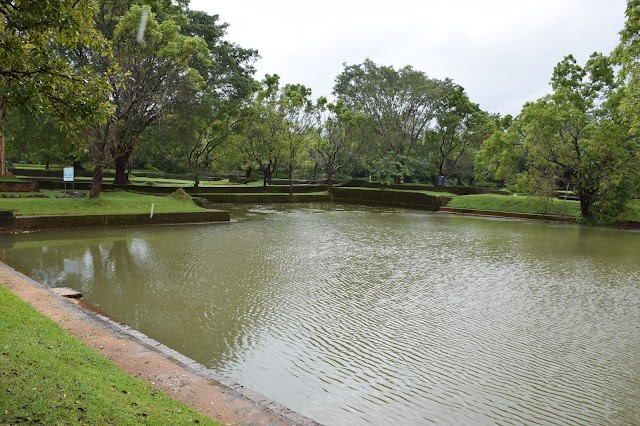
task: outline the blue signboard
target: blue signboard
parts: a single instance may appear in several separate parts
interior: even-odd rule
[[[64,182],[73,182],[74,180],[74,168],[72,167],[65,167],[63,170],[63,176]]]

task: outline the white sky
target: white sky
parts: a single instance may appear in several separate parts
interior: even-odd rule
[[[410,0],[380,1],[328,0],[311,2],[286,0],[247,0],[243,1],[191,0],[190,8],[220,15],[220,20],[229,24],[227,39],[244,47],[257,49],[262,57],[257,63],[256,78],[262,79],[266,73],[280,75],[282,84],[300,83],[312,88],[314,97],[331,95],[336,75],[343,71],[343,63],[358,64],[369,58],[379,65],[392,65],[397,69],[408,64],[434,78],[451,78],[466,89],[472,101],[487,111],[517,115],[525,101],[532,101],[549,92],[549,82],[553,68],[566,54],[573,54],[582,65],[595,50],[607,54],[617,45],[625,19],[626,0]]]

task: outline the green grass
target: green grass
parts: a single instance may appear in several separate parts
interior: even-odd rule
[[[458,195],[451,193],[447,192],[431,191],[412,191],[410,192],[415,192],[424,193],[424,194],[438,197],[442,196],[451,197],[457,197]]]
[[[12,167],[16,169],[31,170],[46,170],[45,165],[43,164],[22,164],[14,163]],[[62,170],[64,166],[60,165],[56,165],[50,164],[50,166],[48,170],[58,170],[62,171]]]
[[[509,196],[490,194],[482,194],[480,195],[470,195],[455,197],[447,204],[447,207],[484,210],[512,212],[534,214],[558,215],[563,216],[576,217],[580,216],[580,206],[578,201],[551,199],[541,197],[527,196]]]
[[[28,198],[8,199],[0,198],[0,209],[8,209],[13,210],[15,215],[19,216],[36,215],[61,215],[84,214],[124,214],[149,213],[153,203],[155,213],[176,212],[184,212],[203,211],[189,199],[181,199],[170,196],[158,196],[137,194],[124,191],[117,191],[109,192],[103,191],[98,199],[83,198],[79,199],[65,198]],[[50,195],[57,194],[61,192],[43,191],[41,192]]]
[[[366,191],[386,191],[391,192],[395,191],[402,192],[412,192],[425,194],[427,195],[439,197],[440,196],[452,197],[456,197],[458,195],[451,193],[447,192],[443,192],[423,190],[405,190],[391,189],[386,187],[384,188],[378,188],[356,187],[353,188],[349,187],[345,187],[349,189],[354,189]]]
[[[452,199],[447,205],[448,207],[483,210],[555,215],[573,217],[579,218],[581,215],[579,202],[570,200],[550,199],[542,197],[530,196],[506,196],[491,194],[484,194],[480,195],[472,195],[460,196]],[[618,219],[626,221],[640,221],[640,200],[632,200],[627,207],[627,211]]]
[[[4,287],[0,287],[0,406],[0,424],[16,424],[20,423],[69,425],[80,424],[107,424],[126,425],[149,424],[189,424],[194,423],[216,425],[213,421],[198,414],[185,405],[152,388],[149,384],[133,377],[120,370],[111,362],[66,332],[51,320],[40,314]]]
[[[282,196],[290,196],[289,192],[263,192],[253,193],[240,192],[236,193],[224,193],[219,195],[226,195],[249,196],[247,197],[256,196],[275,196],[273,197]],[[303,197],[309,195],[317,196],[322,195],[327,195],[330,193],[327,191],[316,191],[314,192],[295,192],[291,195],[294,197]]]

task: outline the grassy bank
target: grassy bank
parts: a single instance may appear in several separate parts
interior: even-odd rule
[[[405,190],[391,189],[386,187],[384,188],[379,188],[357,187],[344,187],[350,189],[355,189],[363,191],[385,191],[392,192],[396,191],[403,192],[409,192],[420,193],[432,196],[441,197],[456,197],[457,195],[453,193],[443,191],[419,190],[412,189],[410,190]]]
[[[81,198],[55,198],[61,192],[47,191],[41,191],[42,194],[50,195],[50,198],[12,198],[0,199],[0,209],[8,209],[13,210],[15,215],[19,216],[32,215],[96,214],[124,214],[149,213],[153,203],[155,213],[172,212],[186,212],[201,211],[202,209],[193,203],[191,199],[172,196],[158,196],[137,194],[124,191],[102,192],[99,199]]]
[[[0,406],[0,424],[115,424],[122,425],[145,424],[189,424],[194,423],[216,425],[209,419],[201,416],[183,404],[171,399],[165,394],[152,389],[147,383],[128,375],[117,368],[113,363],[92,350],[70,335],[52,321],[40,314],[4,287],[0,287]]]
[[[483,194],[481,195],[469,195],[453,198],[447,205],[448,207],[483,210],[499,211],[523,213],[555,215],[580,218],[580,205],[578,201],[553,199],[531,196],[505,196],[489,194]],[[618,219],[625,221],[640,221],[640,200],[634,200],[629,203],[626,212]]]
[[[579,202],[569,200],[549,199],[540,197],[526,196],[509,196],[489,194],[483,194],[479,195],[468,195],[453,198],[447,205],[447,207],[470,209],[499,211],[534,214],[558,215],[572,217],[578,217],[580,214],[580,207]]]

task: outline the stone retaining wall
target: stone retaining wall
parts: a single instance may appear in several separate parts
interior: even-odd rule
[[[494,194],[503,195],[513,195],[510,191],[495,189],[460,186],[433,186],[409,184],[394,184],[386,186],[387,188],[396,190],[446,192],[452,193],[458,195]],[[382,188],[382,184],[378,182],[370,182],[359,180],[351,180],[339,186],[344,187],[377,188]]]
[[[37,182],[30,182],[14,181],[16,182],[8,181],[0,181],[0,192],[39,192],[39,186]]]
[[[569,223],[575,223],[576,219],[572,217],[552,215],[536,214],[512,212],[485,210],[469,209],[446,207],[441,207],[439,211],[450,213],[454,213],[472,215],[490,216],[497,217],[515,218],[533,220],[537,220]]]
[[[35,231],[65,229],[92,228],[99,228],[115,226],[130,226],[151,225],[218,222],[226,222],[230,220],[230,215],[228,211],[218,210],[208,210],[200,212],[168,213],[155,213],[151,219],[150,214],[115,214],[93,215],[67,215],[17,216],[12,222],[0,225],[0,233],[10,233],[28,231]]]
[[[203,196],[211,194],[289,194],[289,186],[267,186],[267,188],[251,186],[239,186],[223,186],[201,187],[183,187],[182,189],[190,195],[199,196]],[[154,194],[169,194],[175,191],[178,187],[156,187],[150,186],[146,187],[138,186],[131,186],[126,189],[136,192]],[[293,187],[294,194],[300,194],[318,192],[323,192],[328,190],[327,185],[298,185]]]
[[[373,190],[337,187],[333,187],[332,192],[333,202],[363,204],[379,206],[418,208],[432,211],[436,211],[450,198],[432,196],[422,193],[406,191],[397,191]]]
[[[198,194],[197,197],[205,200],[210,203],[238,203],[247,204],[294,203],[325,203],[331,201],[331,196],[327,194],[294,194],[293,196],[288,194],[275,194],[271,195],[267,194],[237,193],[226,194],[222,193],[218,194],[210,194]]]

